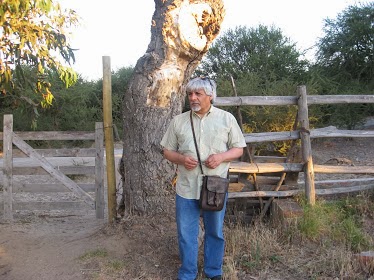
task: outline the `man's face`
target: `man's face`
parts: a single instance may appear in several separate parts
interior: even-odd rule
[[[204,90],[200,90],[198,91],[192,92],[188,92],[188,97],[191,109],[195,112],[199,114],[204,114],[208,112],[210,108],[211,104],[212,96],[207,96]]]

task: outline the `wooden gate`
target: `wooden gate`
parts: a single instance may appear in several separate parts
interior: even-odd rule
[[[95,128],[95,132],[57,132],[53,131],[39,132],[13,132],[13,115],[4,115],[4,126],[2,135],[3,143],[3,160],[0,159],[0,167],[3,171],[3,198],[4,220],[12,220],[14,210],[30,210],[35,209],[50,210],[58,208],[61,209],[74,209],[79,208],[79,203],[87,206],[96,211],[96,218],[104,218],[104,166],[103,123],[96,123]],[[32,192],[32,189],[40,191],[51,192],[59,192],[68,190],[74,194],[78,201],[48,202],[14,203],[13,193],[18,192]],[[39,140],[46,141],[57,140],[61,141],[68,140],[87,140],[95,142],[95,148],[33,149],[25,140]],[[14,186],[13,181],[14,175],[44,175],[49,174],[53,179],[57,180],[59,184],[50,183],[46,184],[27,184],[27,182]],[[71,178],[78,174],[82,175],[86,175],[90,174],[94,175],[94,184],[78,184]],[[23,157],[18,157],[14,155],[15,151]],[[13,150],[13,145],[20,150]],[[89,192],[95,193],[91,196]]]

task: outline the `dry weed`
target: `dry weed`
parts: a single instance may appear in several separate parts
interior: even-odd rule
[[[298,233],[297,225],[292,225],[286,231],[272,227],[263,222],[256,222],[251,225],[236,224],[228,226],[225,233],[226,237],[225,278],[230,280],[251,279],[263,280],[268,279],[283,279],[281,280],[291,279],[367,279],[369,273],[364,271],[351,251],[347,248],[346,244],[331,244],[309,240]]]

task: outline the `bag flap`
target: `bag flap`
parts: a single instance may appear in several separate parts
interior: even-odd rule
[[[229,181],[227,178],[223,178],[218,176],[206,176],[207,184],[206,184],[209,191],[220,193],[226,193],[228,189]]]

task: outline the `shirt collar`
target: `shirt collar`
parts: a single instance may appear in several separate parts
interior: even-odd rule
[[[212,113],[213,111],[214,113],[215,107],[213,105],[212,103],[209,110],[204,116],[205,117]],[[195,112],[191,110],[193,113],[193,115],[197,116],[199,118],[201,117]]]

